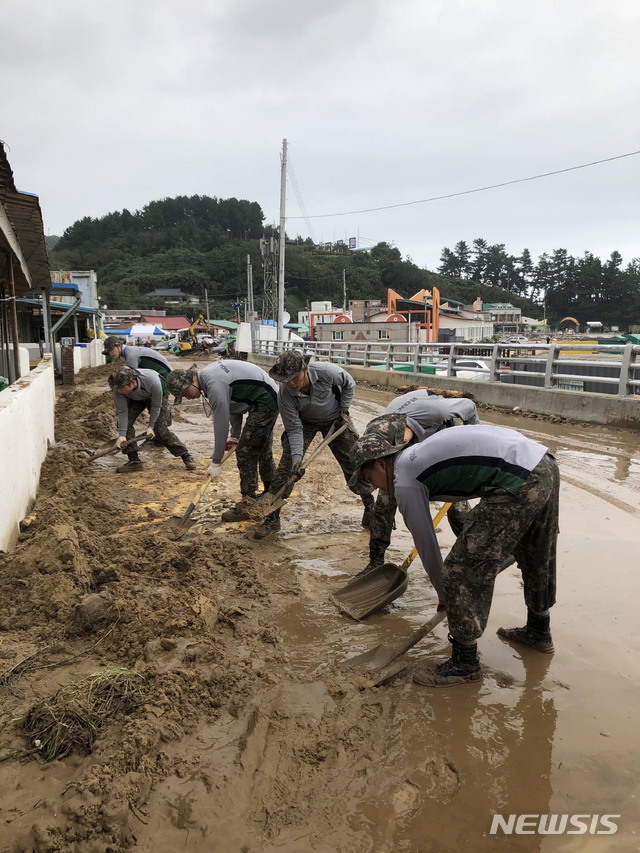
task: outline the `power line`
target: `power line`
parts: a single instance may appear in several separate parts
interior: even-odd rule
[[[314,243],[317,242],[312,225],[311,225],[298,183],[290,156],[289,155],[288,164],[288,171],[295,194],[301,211],[309,232],[309,234]]]
[[[436,196],[424,199],[364,209],[326,214],[288,217],[288,219],[310,219],[334,217],[374,212],[426,203],[482,192],[493,189],[534,180],[586,168],[600,164],[634,156],[640,154],[640,150],[602,159],[579,165],[556,170],[527,177],[498,183],[468,190]]]

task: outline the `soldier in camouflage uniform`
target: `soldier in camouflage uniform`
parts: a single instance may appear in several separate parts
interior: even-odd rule
[[[259,471],[266,492],[274,479],[276,469],[272,454],[273,429],[278,415],[277,400],[277,386],[259,366],[239,360],[222,360],[209,365],[201,370],[191,369],[172,371],[167,378],[167,384],[178,405],[182,398],[195,399],[202,395],[206,397],[211,407],[214,431],[214,447],[208,473],[214,479],[220,475],[222,458],[225,452],[237,446],[236,459],[240,477],[241,497],[257,497]],[[222,514],[224,521],[238,521],[246,517],[237,507]],[[246,413],[247,419],[243,429],[243,417]]]
[[[413,441],[421,441],[440,430],[454,425],[459,422],[463,424],[476,425],[480,423],[475,405],[472,400],[460,397],[447,399],[441,397],[426,389],[419,389],[399,396],[390,402],[384,414],[401,414],[410,418],[421,428],[413,437]],[[394,495],[379,489],[371,529],[369,564],[356,577],[384,563],[385,553],[390,544],[397,505]],[[456,537],[461,532],[464,518],[471,508],[467,501],[458,501],[453,503],[447,514],[448,521]]]
[[[486,628],[496,576],[512,554],[522,573],[527,614],[526,626],[497,631],[506,640],[526,645],[544,653],[553,653],[549,611],[555,602],[559,480],[557,463],[547,448],[513,430],[494,426],[462,426],[438,432],[420,443],[407,446],[406,429],[414,431],[414,421],[399,415],[387,415],[372,420],[352,451],[355,476],[394,495],[422,561],[439,596],[446,604],[452,647],[452,658],[432,669],[422,670],[414,675],[416,683],[433,687],[452,686],[481,679],[476,642]],[[462,530],[443,564],[429,512],[429,500],[453,501],[480,497],[479,503],[465,516]]]
[[[110,357],[114,361],[121,357],[127,366],[136,369],[147,369],[156,371],[164,379],[171,372],[172,368],[168,360],[163,354],[148,347],[127,345],[123,339],[114,335],[111,335],[105,338],[103,345],[103,354]],[[165,394],[168,393],[165,385]]]
[[[154,440],[161,446],[165,446],[173,456],[182,458],[187,470],[195,470],[197,466],[184,444],[170,429],[172,421],[171,407],[162,378],[156,371],[144,369],[136,370],[127,366],[120,366],[110,376],[108,382],[113,391],[119,431],[118,445],[128,457],[128,463],[116,469],[118,473],[132,473],[143,469],[143,464],[139,457],[137,444],[130,445],[125,449],[125,443],[135,435],[134,425],[136,420],[145,409],[149,409],[149,427],[147,433],[147,439]]]
[[[279,383],[278,405],[285,429],[282,438],[282,454],[270,492],[274,495],[282,488],[293,473],[302,476],[301,461],[309,445],[319,432],[324,438],[336,422],[341,426],[347,420],[348,428],[329,444],[329,448],[340,467],[348,484],[353,474],[350,452],[358,436],[349,419],[349,408],[353,398],[355,383],[351,375],[338,365],[327,362],[310,362],[310,357],[291,350],[281,354],[268,374]],[[374,504],[371,487],[363,483],[357,483],[350,489],[360,497],[364,505],[362,527],[370,527]],[[253,538],[261,538],[281,528],[278,509],[253,530]],[[291,486],[284,494],[285,499],[291,493]]]

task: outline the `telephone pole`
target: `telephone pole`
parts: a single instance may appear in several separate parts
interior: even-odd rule
[[[278,289],[277,322],[277,340],[284,341],[284,296],[285,256],[286,224],[285,207],[286,209],[286,181],[287,159],[287,140],[283,138],[281,161],[280,215],[279,246]]]

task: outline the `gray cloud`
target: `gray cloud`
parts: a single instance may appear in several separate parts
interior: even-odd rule
[[[3,49],[0,58],[2,136],[11,146],[10,158],[19,187],[39,193],[48,229],[57,234],[82,215],[100,216],[114,209],[136,209],[155,198],[192,193],[242,197],[260,202],[270,222],[278,219],[280,144],[286,136],[305,208],[311,214],[347,211],[415,200],[567,167],[640,148],[640,121],[637,108],[640,61],[636,47],[640,10],[635,0],[582,0],[511,2],[504,0],[398,0],[393,4],[369,0],[311,2],[240,0],[88,3],[81,0],[4,0],[1,11]],[[329,240],[360,234],[363,239],[392,241],[418,263],[436,267],[442,246],[482,236],[516,253],[526,246],[535,254],[563,246],[576,255],[587,249],[604,256],[617,248],[627,261],[637,254],[639,157],[476,195],[393,210],[312,221],[315,238]],[[304,219],[289,219],[288,233],[308,234]],[[293,217],[302,213],[290,186],[287,212]]]

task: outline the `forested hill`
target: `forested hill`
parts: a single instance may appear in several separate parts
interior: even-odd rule
[[[385,299],[388,286],[407,297],[423,288],[439,287],[443,298],[470,304],[478,295],[486,302],[509,301],[531,316],[541,317],[545,291],[548,318],[558,320],[567,314],[621,325],[640,315],[640,264],[635,260],[623,271],[620,255],[603,264],[591,255],[575,260],[560,249],[534,263],[525,248],[519,257],[509,256],[502,245],[491,246],[480,239],[443,249],[438,272],[426,271],[402,256],[400,250],[382,242],[367,252],[354,252],[339,244],[321,251],[310,241],[288,235],[286,261],[286,308],[293,316],[311,300],[331,300],[339,306],[343,298],[343,269],[349,299],[362,298]],[[164,303],[148,299],[147,293],[160,288],[177,288],[200,297],[204,305],[205,288],[216,317],[229,317],[236,313],[233,304],[246,298],[247,255],[251,257],[256,308],[262,310],[263,273],[259,239],[272,234],[258,202],[202,196],[180,197],[151,202],[133,214],[127,209],[98,218],[82,218],[67,229],[50,253],[51,269],[95,269],[98,275],[100,300],[111,308],[163,308]],[[180,314],[181,306],[166,306]],[[188,311],[198,313],[195,304]]]

